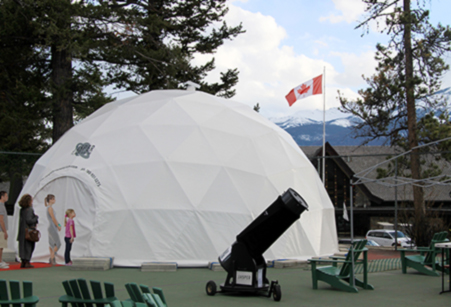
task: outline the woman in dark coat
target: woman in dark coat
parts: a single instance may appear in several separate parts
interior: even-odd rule
[[[19,242],[19,256],[22,262],[20,268],[30,268],[34,267],[30,264],[31,257],[35,247],[35,242],[32,242],[25,239],[25,228],[35,228],[38,222],[38,216],[34,214],[34,211],[32,207],[32,202],[33,200],[30,194],[26,194],[22,196],[19,202],[21,208],[19,216],[20,216],[19,223],[19,228],[17,241]]]

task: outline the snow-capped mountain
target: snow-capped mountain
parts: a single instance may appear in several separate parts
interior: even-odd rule
[[[279,117],[275,118],[268,118],[273,122],[288,132],[300,146],[321,146],[323,135],[323,110],[307,110],[305,111],[300,111],[290,116]],[[361,138],[356,139],[352,137],[352,128],[359,119],[351,115],[339,111],[338,108],[327,109],[325,114],[326,120],[326,141],[334,146],[345,145],[361,145],[365,139]],[[434,98],[444,101],[445,106],[448,99],[448,106],[440,108],[434,110],[437,115],[447,108],[450,113],[451,88],[445,88],[435,93]],[[430,111],[425,103],[419,102],[417,105],[417,117],[420,118]],[[368,143],[368,145],[382,145],[385,141],[382,139]]]
[[[291,116],[287,116],[276,118],[270,118],[270,120],[288,132],[300,146],[322,146],[323,128],[323,110],[309,110],[298,112]],[[333,145],[358,145],[362,143],[362,139],[353,139],[351,136],[351,129],[352,127],[358,119],[357,118],[341,112],[336,108],[326,110],[326,140]],[[371,143],[371,145],[379,145],[383,141],[375,143]]]

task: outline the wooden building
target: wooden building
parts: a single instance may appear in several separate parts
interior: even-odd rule
[[[355,182],[355,174],[372,167],[400,153],[394,149],[386,146],[332,146],[326,142],[326,176],[325,187],[335,208],[338,236],[348,236],[350,232],[350,223],[343,219],[343,203],[346,207],[348,216],[350,207],[351,179]],[[374,182],[362,184],[354,185],[353,190],[354,232],[356,236],[364,236],[369,229],[380,228],[378,222],[387,222],[394,223],[396,212],[398,223],[405,223],[413,213],[413,196],[411,184],[396,188],[385,186]],[[451,217],[451,186],[437,186],[424,189],[425,201],[429,211],[435,212],[437,216],[442,216],[449,221]],[[303,151],[317,169],[321,177],[322,171],[322,147],[312,146],[300,146]],[[377,179],[377,171],[375,170],[369,175]],[[394,209],[397,203],[397,210]]]

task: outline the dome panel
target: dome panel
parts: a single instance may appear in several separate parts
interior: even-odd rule
[[[198,163],[170,162],[168,164],[172,173],[184,191],[186,195],[194,206],[197,206],[205,196],[209,189],[213,181],[218,175],[221,170],[221,166],[215,165],[203,165]]]
[[[169,157],[169,161],[173,161],[189,163],[194,163],[212,165],[220,165],[220,161],[217,156],[212,146],[205,136],[200,128],[196,128],[198,129],[193,129],[191,134],[184,139],[179,145],[176,150],[173,151]]]
[[[196,121],[173,99],[169,100],[157,110],[150,115],[139,121],[141,123],[144,125],[159,126],[165,126],[169,125],[174,126],[192,126],[197,125]],[[145,109],[144,107],[140,109]]]
[[[172,126],[150,125],[141,125],[141,128],[146,135],[148,140],[160,154],[164,159],[169,159],[171,156],[192,133],[199,129],[195,126]]]

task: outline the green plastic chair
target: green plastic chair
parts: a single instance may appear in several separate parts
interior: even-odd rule
[[[0,280],[0,306],[8,306],[11,304],[15,307],[25,306],[26,307],[32,307],[36,306],[39,301],[39,297],[33,295],[32,286],[32,281],[23,281],[22,284],[23,292],[23,296],[21,296],[20,289],[20,282],[15,280],[10,280],[9,283],[10,296],[8,295],[7,282],[6,280]]]
[[[448,233],[445,231],[443,232],[435,233],[428,247],[418,247],[414,250],[410,249],[400,249],[401,256],[402,270],[403,275],[407,273],[407,268],[410,267],[424,274],[431,276],[437,276],[441,275],[436,270],[443,271],[443,270],[448,271],[448,269],[442,267],[440,261],[435,257],[440,253],[440,249],[435,247],[435,244],[440,243],[448,242],[447,237]],[[421,254],[413,255],[406,255],[406,252],[418,252]]]
[[[368,283],[367,270],[367,249],[365,246],[368,240],[359,240],[361,241],[354,242],[352,246],[349,250],[346,257],[331,257],[331,260],[321,259],[309,259],[311,266],[313,289],[318,289],[318,281],[323,281],[338,289],[349,292],[358,293],[357,285],[363,289],[374,290],[374,287]],[[352,255],[354,255],[354,261],[355,265],[363,264],[363,274],[364,280],[361,281],[355,277],[352,268]],[[322,262],[333,263],[329,266],[317,267],[317,264]],[[353,277],[355,281],[355,286],[350,285]],[[363,260],[358,260],[363,251]],[[341,267],[336,266],[338,263],[342,263]]]
[[[166,299],[161,288],[154,287],[153,289],[154,293],[151,292],[149,287],[145,285],[141,285],[139,286],[135,283],[129,283],[125,285],[125,286],[129,294],[130,298],[133,302],[141,303],[145,303],[151,307],[167,307]]]
[[[132,301],[129,300],[123,301],[116,300],[107,305],[104,306],[107,307],[148,307],[147,304],[143,303],[136,303]]]
[[[102,291],[101,283],[98,281],[90,281],[92,293],[93,295],[91,296],[87,283],[85,279],[75,279],[67,281],[63,281],[63,286],[66,292],[66,295],[60,296],[59,301],[63,307],[67,307],[69,303],[73,306],[80,307],[103,306],[117,300],[115,296],[114,288],[114,284],[106,282],[104,282],[105,296],[103,296]]]
[[[152,287],[153,293],[159,296],[159,297],[164,304],[164,306],[167,306],[167,303],[162,289],[157,287]]]

